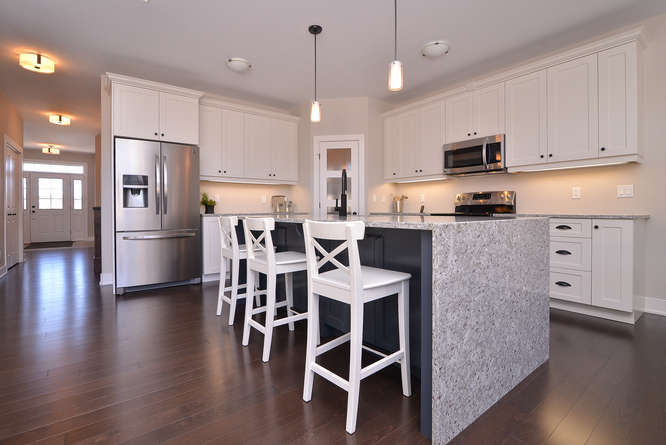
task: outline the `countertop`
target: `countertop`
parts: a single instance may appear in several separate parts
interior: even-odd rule
[[[553,214],[545,213],[518,213],[507,216],[522,217],[540,217],[559,218],[582,219],[611,219],[634,220],[646,220],[650,218],[650,215],[646,214],[573,214],[551,213]],[[423,215],[430,216],[430,213],[408,213],[376,212],[371,212],[370,216],[419,216]]]
[[[540,216],[521,216],[511,215],[492,217],[443,216],[437,216],[414,214],[406,214],[398,215],[394,214],[370,215],[356,215],[343,218],[333,215],[329,215],[325,217],[316,217],[308,213],[280,214],[265,213],[261,214],[235,214],[241,217],[246,216],[271,217],[275,218],[276,222],[298,223],[302,223],[307,219],[318,221],[336,222],[339,221],[363,221],[367,227],[390,228],[421,230],[431,230],[436,227],[454,224],[478,224],[490,222],[511,221],[519,219],[540,219]],[[226,216],[222,215],[209,214],[201,216]]]

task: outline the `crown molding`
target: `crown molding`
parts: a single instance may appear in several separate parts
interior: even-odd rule
[[[205,94],[200,101],[200,105],[210,106],[228,110],[252,114],[275,118],[295,122],[297,122],[301,119],[297,116],[292,115],[286,112],[281,112],[262,108],[258,106],[245,105],[216,98]]]
[[[113,84],[119,84],[155,90],[164,92],[168,92],[198,99],[202,97],[204,93],[200,91],[189,89],[162,83],[123,75],[114,73],[106,72],[105,77]]]

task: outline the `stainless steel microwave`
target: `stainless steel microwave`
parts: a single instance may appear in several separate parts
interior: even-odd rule
[[[494,173],[506,171],[505,158],[505,134],[498,134],[496,135],[447,144],[443,145],[444,153],[444,173],[448,175],[455,175],[489,173]]]

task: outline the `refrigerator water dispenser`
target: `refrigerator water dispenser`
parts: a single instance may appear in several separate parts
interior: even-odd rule
[[[123,175],[123,208],[148,208],[148,175]]]

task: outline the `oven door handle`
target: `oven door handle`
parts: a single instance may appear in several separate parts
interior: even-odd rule
[[[488,170],[487,157],[487,142],[485,141],[484,140],[482,152],[482,157],[484,170]]]

